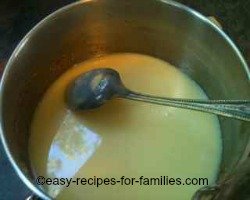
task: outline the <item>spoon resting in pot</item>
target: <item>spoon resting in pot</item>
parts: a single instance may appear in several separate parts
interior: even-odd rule
[[[99,69],[95,69],[84,73],[75,79],[69,86],[66,92],[66,102],[70,109],[75,111],[79,111],[97,108],[104,104],[108,100],[115,98],[123,98],[138,101],[161,105],[181,108],[194,110],[204,112],[210,113],[223,116],[237,119],[245,121],[250,121],[250,100],[203,100],[170,98],[155,96],[147,94],[144,94],[132,91],[125,87],[118,72],[113,69],[107,68],[101,68]]]

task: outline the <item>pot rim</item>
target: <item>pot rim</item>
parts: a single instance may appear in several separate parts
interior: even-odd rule
[[[31,36],[36,33],[37,30],[44,25],[49,21],[55,16],[71,9],[81,4],[84,4],[95,1],[100,1],[98,0],[83,0],[81,1],[75,2],[62,7],[48,15],[34,26],[24,37],[19,43],[13,52],[8,61],[5,67],[2,77],[0,85],[0,122],[2,121],[2,111],[3,89],[9,73],[11,69],[11,65],[17,56],[26,44]],[[212,22],[206,17],[197,11],[191,8],[180,3],[176,2],[172,0],[157,0],[166,4],[179,9],[197,18],[209,26],[217,32],[230,46],[237,56],[241,62],[249,80],[250,80],[250,71],[246,62],[241,53],[237,47],[225,32]],[[4,150],[16,173],[21,179],[26,186],[34,193],[40,197],[46,200],[50,200],[51,198],[31,181],[28,177],[26,177],[24,173],[20,168],[14,159],[11,151],[9,148],[8,143],[4,135],[3,130],[2,123],[0,123],[0,134],[0,138],[2,142]]]

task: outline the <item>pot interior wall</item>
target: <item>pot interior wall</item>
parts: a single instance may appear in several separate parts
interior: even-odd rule
[[[181,9],[159,1],[128,0],[124,1],[107,0],[105,1],[88,1],[74,5],[64,11],[50,17],[28,35],[19,48],[13,55],[3,80],[2,114],[2,127],[10,150],[15,160],[31,180],[30,165],[28,154],[29,127],[37,104],[48,87],[60,75],[73,65],[89,58],[117,52],[133,52],[155,56],[173,64],[196,81],[205,91],[211,99],[250,99],[249,79],[241,61],[232,48],[212,26],[193,15]],[[221,167],[222,176],[233,169],[244,151],[250,132],[250,124],[245,123],[235,120],[220,118],[223,142],[223,157]]]

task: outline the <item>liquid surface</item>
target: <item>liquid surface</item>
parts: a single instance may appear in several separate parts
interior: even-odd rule
[[[161,60],[147,56],[135,54],[115,54],[86,61],[73,67],[56,81],[47,91],[36,110],[31,128],[31,133],[29,150],[35,173],[47,177],[67,178],[76,177],[80,178],[84,177],[119,178],[123,176],[138,179],[142,176],[150,178],[164,176],[176,178],[208,178],[210,184],[215,181],[220,162],[221,144],[219,123],[216,116],[205,113],[120,99],[115,99],[108,102],[103,106],[97,109],[80,113],[74,113],[69,110],[64,102],[65,89],[72,80],[82,73],[98,67],[108,67],[113,68],[119,72],[125,85],[132,90],[145,93],[169,97],[207,99],[206,95],[197,84],[185,75],[169,64]],[[61,200],[75,199],[94,200],[119,200],[136,199],[140,200],[163,199],[188,200],[200,186],[180,185],[156,186],[143,186],[138,185],[128,186],[123,185],[93,186],[71,184],[69,187],[50,186],[44,187],[49,194]]]

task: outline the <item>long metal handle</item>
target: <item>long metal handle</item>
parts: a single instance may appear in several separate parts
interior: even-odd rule
[[[137,101],[141,101],[150,103],[154,104],[163,105],[188,109],[210,113],[223,116],[237,119],[245,121],[250,121],[250,101],[248,100],[199,100],[185,99],[167,98],[150,95],[138,93],[130,91],[125,95],[121,97]]]

